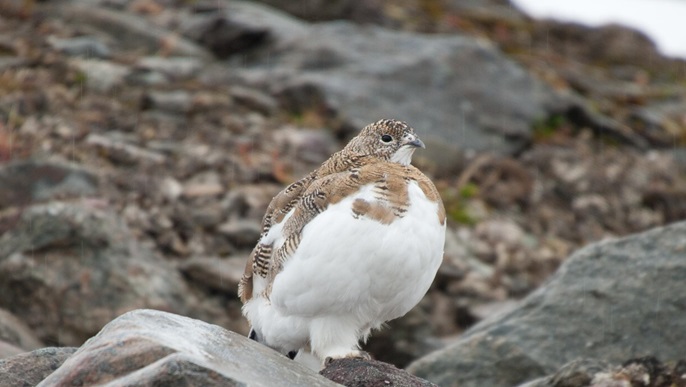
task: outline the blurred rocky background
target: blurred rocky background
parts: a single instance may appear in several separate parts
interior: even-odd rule
[[[324,161],[363,126],[381,118],[399,118],[415,127],[429,149],[415,153],[415,163],[434,179],[450,214],[444,263],[431,290],[417,308],[373,336],[365,348],[378,360],[409,370],[441,386],[581,385],[684,385],[686,280],[686,209],[686,61],[662,56],[646,35],[617,25],[594,28],[562,22],[533,20],[505,0],[280,1],[244,2],[221,0],[0,0],[0,360],[0,370],[22,370],[22,364],[46,366],[27,385],[35,385],[112,320],[130,310],[149,308],[187,316],[245,335],[248,329],[235,291],[248,254],[259,236],[261,215],[274,194]],[[670,224],[674,225],[625,239],[616,238]],[[594,244],[576,253],[552,279],[552,275],[576,249]],[[95,356],[82,347],[75,356]],[[165,318],[144,316],[143,323]]]

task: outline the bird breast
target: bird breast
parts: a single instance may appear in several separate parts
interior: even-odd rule
[[[438,214],[438,203],[429,200],[416,182],[410,181],[407,188],[408,204],[400,216],[394,213],[392,219],[387,211],[380,209],[387,204],[380,202],[372,184],[363,186],[358,192],[328,207],[308,223],[303,230],[300,245],[274,280],[270,298],[272,303],[283,315],[300,316],[343,315],[353,314],[373,325],[401,316],[418,303],[430,286],[442,260],[446,224],[440,221]],[[367,211],[360,211],[363,206]]]

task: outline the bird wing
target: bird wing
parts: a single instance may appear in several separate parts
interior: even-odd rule
[[[320,180],[327,176],[375,162],[372,156],[349,156],[342,152],[338,152],[334,154],[317,169],[301,179],[291,184],[272,199],[262,220],[262,231],[260,240],[251,253],[246,263],[244,273],[238,285],[238,294],[242,302],[246,302],[252,298],[254,287],[254,275],[261,277],[267,277],[271,266],[273,251],[273,243],[267,237],[273,226],[281,224],[286,216],[302,199],[303,194],[315,180]]]
[[[301,179],[291,184],[283,190],[272,199],[262,220],[262,230],[260,240],[251,253],[247,261],[243,276],[239,282],[238,290],[238,294],[242,302],[246,302],[252,297],[253,291],[253,275],[256,274],[262,277],[266,277],[270,264],[272,253],[272,247],[273,243],[264,243],[265,238],[273,226],[282,222],[285,216],[299,201],[303,193],[309,186],[316,177],[316,170]]]

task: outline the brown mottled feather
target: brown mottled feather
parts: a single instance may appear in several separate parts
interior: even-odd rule
[[[289,212],[294,211],[283,226],[284,243],[277,251],[272,251],[272,246],[259,243],[253,251],[246,266],[245,272],[239,284],[239,296],[244,303],[251,299],[253,290],[253,274],[267,279],[268,285],[265,295],[269,295],[274,278],[281,270],[285,262],[296,250],[300,242],[302,231],[307,224],[330,205],[337,203],[360,189],[363,185],[374,184],[373,190],[376,201],[372,203],[359,199],[354,202],[350,216],[370,218],[384,224],[391,224],[394,219],[404,216],[409,205],[408,188],[409,181],[416,181],[428,199],[438,202],[438,218],[442,225],[445,221],[445,211],[438,192],[432,182],[415,167],[389,161],[391,155],[377,154],[355,154],[355,151],[370,152],[367,148],[373,148],[377,145],[360,142],[360,138],[368,142],[369,132],[365,140],[365,132],[381,129],[399,137],[404,133],[413,130],[402,123],[390,120],[378,122],[367,127],[341,151],[334,154],[317,169],[298,181],[290,185],[273,198],[263,219],[262,238],[267,234],[273,225],[280,223]]]

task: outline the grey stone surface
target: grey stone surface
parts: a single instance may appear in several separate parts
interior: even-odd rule
[[[35,386],[52,373],[70,356],[78,349],[71,347],[48,347],[21,354],[4,359],[0,359],[0,386],[15,387],[30,387]]]
[[[0,209],[15,206],[20,206],[56,198],[89,196],[95,194],[98,190],[99,184],[98,177],[92,172],[82,167],[69,163],[50,161],[27,160],[19,161],[0,166]]]
[[[34,332],[13,314],[6,310],[0,308],[0,340],[13,345],[25,351],[29,351],[43,347],[43,343],[37,338]]]
[[[54,49],[71,56],[80,56],[84,57],[106,59],[111,56],[111,52],[108,46],[96,37],[84,36],[62,39],[54,37],[48,38],[48,41]]]
[[[85,80],[85,84],[88,89],[92,91],[106,93],[118,90],[123,87],[125,79],[130,73],[130,69],[126,66],[108,61],[99,59],[76,58],[72,60],[70,64],[84,76]]]
[[[276,40],[237,74],[243,81],[264,86],[279,98],[282,105],[296,113],[312,110],[339,120],[343,129],[358,129],[385,116],[404,120],[416,128],[429,147],[436,153],[457,148],[495,151],[501,153],[514,152],[530,140],[533,124],[556,112],[565,112],[572,104],[569,98],[560,95],[500,53],[493,45],[470,37],[451,35],[426,35],[392,31],[376,27],[363,27],[347,22],[331,22],[312,25],[303,33]]]
[[[86,25],[115,38],[119,46],[111,48],[115,51],[119,49],[140,51],[144,50],[148,53],[156,53],[162,50],[171,55],[196,57],[208,59],[212,55],[200,46],[191,41],[163,28],[153,25],[144,18],[131,13],[105,8],[94,2],[63,2],[61,3],[45,7],[44,11],[54,17],[59,17],[69,23]]]
[[[179,265],[179,270],[191,281],[203,286],[222,291],[237,297],[237,287],[239,282],[243,275],[245,267],[248,258],[247,255],[224,259],[213,257],[193,257],[183,261]]]
[[[594,359],[577,359],[562,366],[558,371],[551,375],[533,380],[520,385],[517,387],[577,387],[588,386],[591,382],[596,374],[610,370],[610,365],[601,361]]]
[[[0,306],[10,311],[32,328],[42,341],[64,345],[79,345],[115,317],[128,310],[149,307],[189,314],[193,311],[197,301],[172,263],[164,259],[136,240],[122,219],[110,212],[83,204],[54,202],[25,208],[14,227],[0,237]]]
[[[612,363],[620,363],[629,358],[655,355],[664,360],[676,360],[686,357],[686,323],[682,317],[686,302],[686,221],[620,239],[596,243],[580,250],[571,256],[547,283],[529,296],[513,311],[482,322],[465,333],[455,344],[420,359],[409,367],[410,372],[443,386],[510,386],[552,373],[564,364],[577,358],[597,358]]]
[[[211,324],[181,316],[154,310],[136,310],[121,316],[104,327],[101,332],[86,343],[55,372],[45,379],[39,386],[75,385],[142,386],[160,385],[169,386],[333,386],[337,385],[303,366],[272,350],[245,337]]]
[[[355,358],[348,358],[344,359],[337,359],[333,361],[323,370],[320,373],[329,379],[343,385],[352,387],[356,386],[363,387],[389,386],[400,387],[439,387],[434,384],[410,374],[403,370],[397,368],[390,364],[378,361]]]
[[[240,55],[241,59],[243,54],[250,55],[255,49],[270,45],[274,41],[280,41],[294,35],[299,35],[306,32],[306,24],[278,10],[253,2],[220,0],[212,3],[217,7],[210,12],[201,12],[188,15],[181,20],[179,28],[183,35],[197,42],[208,49],[217,57],[223,59]]]
[[[678,98],[673,98],[663,102],[653,103],[635,109],[631,115],[635,123],[636,130],[651,141],[654,144],[666,147],[673,147],[686,132],[686,95],[683,95]]]
[[[0,359],[11,357],[25,352],[27,351],[15,345],[3,340],[0,340]]]

